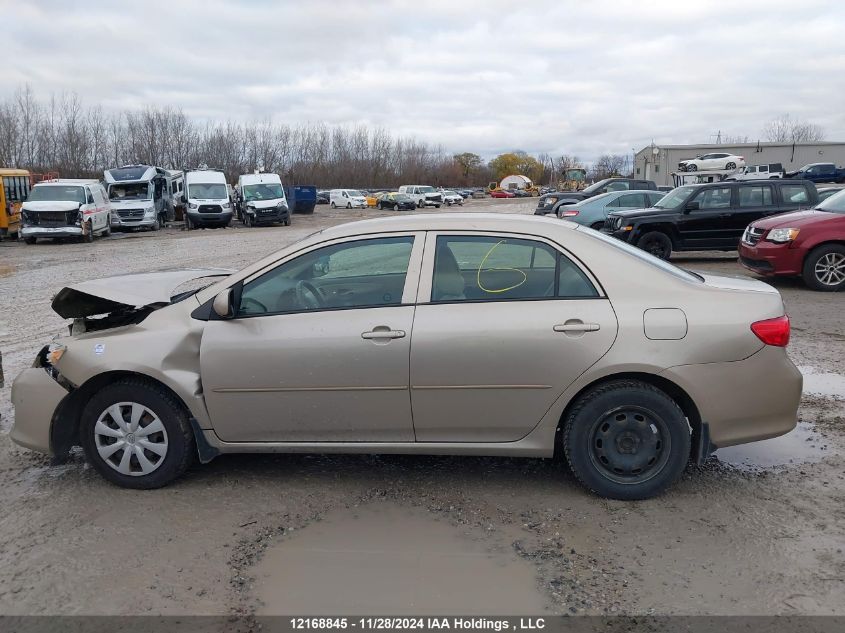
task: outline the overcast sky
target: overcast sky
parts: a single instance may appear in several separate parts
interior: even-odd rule
[[[474,151],[488,157],[507,150],[576,154],[588,160],[607,152],[627,154],[650,143],[713,142],[717,133],[758,137],[764,122],[786,112],[824,127],[828,140],[845,140],[845,3],[833,0],[654,1],[551,0],[547,2],[475,0],[368,2],[362,1],[309,1],[137,0],[131,2],[0,0],[3,28],[1,99],[10,96],[19,85],[28,81],[39,97],[68,90],[78,92],[86,104],[100,104],[107,110],[173,105],[195,118],[248,120],[270,116],[276,122],[368,123],[443,145],[448,151]]]

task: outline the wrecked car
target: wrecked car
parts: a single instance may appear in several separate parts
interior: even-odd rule
[[[547,457],[562,453],[576,477],[589,489],[608,498],[637,499],[655,496],[676,482],[689,460],[700,462],[717,448],[778,436],[794,429],[803,378],[785,353],[790,327],[779,292],[759,281],[689,273],[627,244],[572,223],[538,217],[472,214],[385,217],[326,229],[198,290],[171,294],[173,287],[220,271],[173,271],[85,282],[62,289],[52,301],[53,310],[72,321],[69,333],[46,345],[13,384],[14,442],[62,459],[72,446],[81,446],[93,466],[109,481],[131,488],[155,488],[175,480],[193,463],[231,452],[408,453]]]

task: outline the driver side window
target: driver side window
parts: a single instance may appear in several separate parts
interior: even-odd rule
[[[241,295],[238,316],[255,316],[316,310],[344,309],[400,305],[413,243],[414,236],[358,240],[319,248],[280,265],[246,284]]]

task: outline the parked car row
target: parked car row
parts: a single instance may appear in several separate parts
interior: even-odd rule
[[[90,242],[97,236],[107,236],[114,230],[160,229],[166,223],[182,218],[186,229],[227,227],[236,216],[247,227],[278,223],[290,226],[292,213],[312,213],[316,202],[316,188],[298,185],[284,187],[278,174],[246,174],[239,177],[237,186],[230,188],[223,171],[205,168],[183,172],[146,165],[128,165],[104,171],[104,182],[93,179],[52,179],[39,182],[27,191],[26,200],[22,202],[20,236],[27,244],[34,244],[38,238],[79,238]]]

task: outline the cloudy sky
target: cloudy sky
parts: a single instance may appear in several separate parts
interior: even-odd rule
[[[86,104],[100,104],[107,110],[173,105],[198,119],[243,120],[270,117],[277,122],[368,123],[444,145],[449,151],[475,151],[487,157],[509,150],[576,154],[588,160],[606,152],[627,154],[650,143],[713,142],[716,133],[757,138],[765,122],[785,112],[824,127],[829,140],[845,140],[845,3],[831,0],[655,1],[564,0],[507,2],[493,0],[319,1],[138,0],[130,2],[53,0],[0,0],[3,28],[1,100],[27,81],[40,97],[75,90]]]

